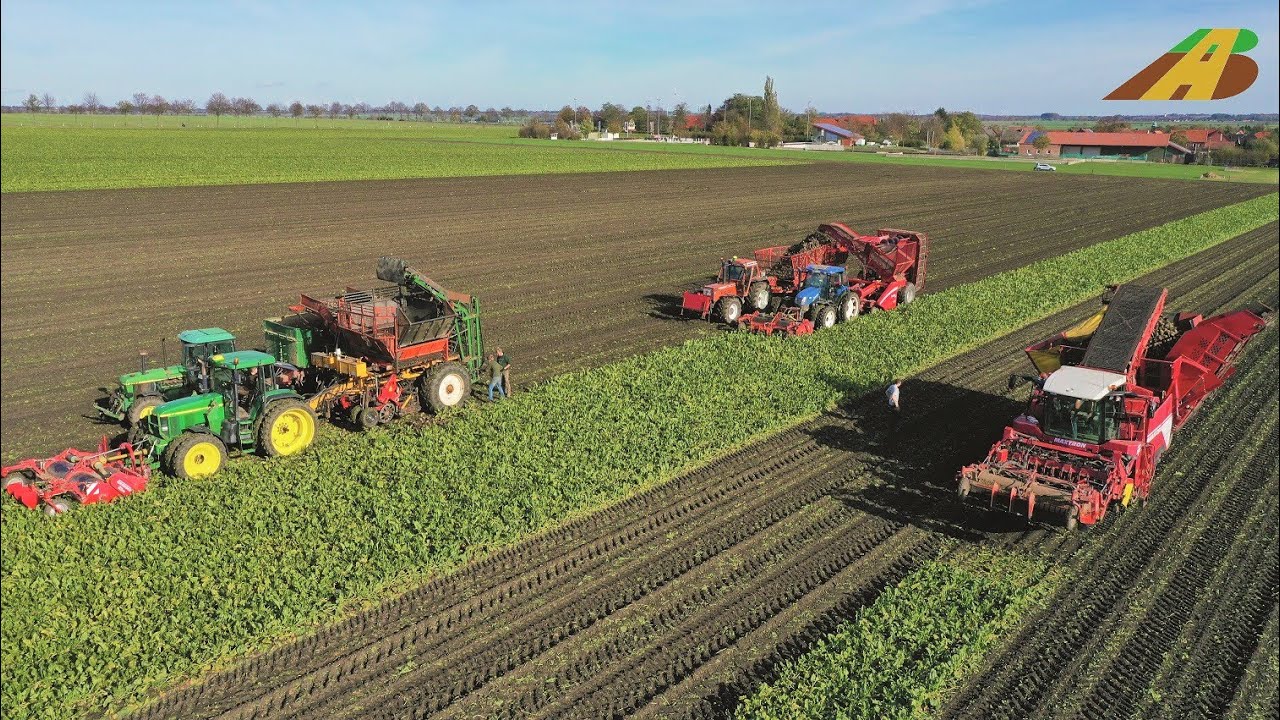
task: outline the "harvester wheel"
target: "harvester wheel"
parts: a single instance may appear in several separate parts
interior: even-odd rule
[[[368,430],[377,426],[381,420],[378,412],[370,408],[362,407],[355,416],[358,427],[363,430]]]
[[[126,415],[127,426],[131,428],[139,424],[141,420],[150,415],[159,405],[163,404],[163,397],[151,395],[136,398]]]
[[[420,384],[420,402],[424,409],[429,408],[432,413],[439,413],[451,408],[460,406],[470,398],[472,385],[471,376],[465,367],[457,363],[445,363],[436,367]]]
[[[70,510],[70,504],[67,500],[60,498],[54,498],[47,501],[43,509],[44,513],[47,517],[55,517]]]
[[[748,300],[751,308],[758,311],[766,309],[769,303],[770,297],[769,287],[767,282],[759,281],[752,284],[749,290]]]
[[[816,329],[826,329],[831,327],[836,323],[837,317],[837,313],[835,308],[829,305],[814,306],[811,318]]]
[[[856,296],[851,292],[845,295],[841,301],[839,314],[838,318],[840,322],[847,322],[859,316],[861,309],[861,305]]]
[[[917,286],[913,283],[907,283],[899,292],[899,305],[909,305],[916,299],[917,291]]]
[[[727,324],[733,325],[738,321],[742,314],[742,303],[741,299],[733,296],[729,296],[721,299],[717,304],[717,313],[721,320]]]
[[[313,410],[306,404],[298,400],[285,399],[273,402],[265,410],[258,427],[257,447],[263,455],[270,457],[294,455],[309,447],[316,435],[317,418]]]
[[[169,449],[169,472],[180,479],[198,479],[215,475],[227,462],[227,449],[218,437],[205,433],[188,433],[174,440]]]

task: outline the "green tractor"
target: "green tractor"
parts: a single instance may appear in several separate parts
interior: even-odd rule
[[[185,331],[178,335],[182,347],[180,364],[165,367],[147,368],[146,353],[142,354],[142,367],[139,371],[121,375],[114,387],[107,391],[108,397],[95,403],[95,407],[100,416],[122,423],[131,430],[163,403],[207,390],[209,357],[235,351],[235,336],[220,328],[204,328]]]
[[[292,390],[278,387],[276,377],[276,357],[259,351],[247,350],[211,355],[208,360],[207,391],[169,401],[157,406],[144,418],[135,436],[139,442],[149,444],[153,464],[157,462],[165,472],[184,479],[209,477],[223,468],[230,453],[256,452],[267,457],[295,455],[310,446],[316,435],[317,417],[302,396]]]

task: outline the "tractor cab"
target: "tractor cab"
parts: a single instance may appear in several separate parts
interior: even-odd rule
[[[217,472],[225,463],[229,450],[237,452],[255,451],[267,456],[293,455],[310,445],[316,434],[316,415],[297,392],[277,386],[274,356],[258,351],[248,350],[211,355],[208,359],[209,370],[208,391],[162,404],[146,419],[145,435],[138,440],[151,443],[153,461],[159,461],[164,470],[182,478],[207,477]]]
[[[221,328],[204,328],[185,331],[178,336],[182,346],[182,358],[181,363],[185,370],[188,384],[203,391],[207,390],[209,357],[235,351],[235,337]]]
[[[831,303],[837,301],[847,290],[845,267],[822,265],[809,265],[806,271],[806,278],[803,286],[796,296],[796,305],[803,308],[819,303]]]
[[[718,278],[718,282],[733,283],[738,289],[740,295],[745,295],[751,283],[761,278],[761,273],[758,262],[752,259],[734,257],[729,260],[724,261]]]
[[[1046,435],[1063,440],[1068,444],[1079,443],[1102,445],[1117,437],[1119,426],[1124,413],[1123,392],[1126,377],[1122,374],[1078,366],[1065,366],[1056,370],[1047,377],[1032,407],[1032,415],[1039,415],[1040,430]]]

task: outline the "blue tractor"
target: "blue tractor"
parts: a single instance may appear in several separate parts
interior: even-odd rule
[[[794,304],[804,312],[814,324],[815,329],[824,329],[832,326],[837,322],[843,322],[858,316],[861,310],[860,298],[852,292],[846,279],[846,268],[837,266],[825,265],[810,265],[807,269],[807,275],[803,286],[795,295]]]

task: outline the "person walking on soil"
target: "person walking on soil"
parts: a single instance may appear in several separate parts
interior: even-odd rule
[[[506,397],[510,397],[513,393],[510,378],[510,361],[501,348],[497,346],[496,351],[496,359],[501,369],[502,381],[502,387]]]
[[[893,418],[894,428],[896,429],[901,422],[900,393],[901,379],[894,379],[886,389],[886,393],[887,403]]]
[[[501,366],[497,358],[493,353],[486,355],[487,361],[486,369],[490,376],[490,380],[488,384],[488,398],[490,402],[494,402],[494,392],[496,388],[501,397],[505,398],[506,394],[503,388],[503,375]]]

